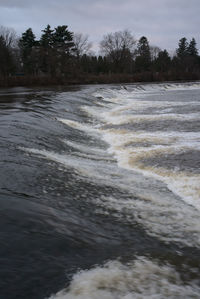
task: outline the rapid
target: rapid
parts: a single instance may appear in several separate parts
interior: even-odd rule
[[[137,84],[115,85],[92,85],[72,87],[32,88],[22,88],[2,89],[0,93],[0,157],[1,169],[0,176],[1,208],[0,224],[1,228],[0,249],[1,266],[0,271],[0,298],[9,299],[19,298],[83,299],[196,298],[200,298],[200,145],[200,82],[185,83]]]

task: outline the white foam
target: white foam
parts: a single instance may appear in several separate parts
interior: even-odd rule
[[[125,265],[118,261],[111,261],[101,267],[99,266],[87,271],[82,271],[74,275],[69,287],[56,294],[51,296],[50,299],[131,299],[159,299],[168,298],[172,299],[193,298],[199,298],[200,291],[200,287],[193,282],[188,282],[187,284],[181,280],[179,273],[170,265],[159,265],[158,261],[153,261],[143,257],[139,257],[134,261],[126,265]]]
[[[100,160],[108,160],[113,161],[113,159],[111,155],[107,153],[108,152],[104,149],[101,149],[94,146],[88,145],[81,143],[72,142],[68,140],[60,140],[64,143],[71,147],[77,155],[81,156],[86,158]]]
[[[182,84],[176,83],[171,83],[165,84],[167,83],[159,84],[141,84],[135,85],[137,84],[126,85],[125,89],[123,85],[121,88],[102,88],[98,91],[93,92],[93,96],[97,97],[97,98],[109,101],[120,96],[120,98],[125,97],[130,97],[131,93],[138,96],[146,94],[152,94],[150,95],[156,94],[162,92],[164,93],[179,90],[177,91],[192,90],[199,90],[200,88],[200,82],[192,82],[190,83],[186,83]]]
[[[81,179],[81,177],[86,179],[87,178],[91,180],[95,178],[98,181],[102,181],[110,179],[106,171],[110,168],[108,164],[106,169],[105,166],[101,160],[101,159],[93,161],[90,157],[83,157],[75,155],[60,154],[53,152],[48,151],[46,150],[42,150],[30,148],[24,148],[20,147],[19,149],[20,149],[28,153],[39,155],[40,157],[60,164],[67,168],[72,168],[75,174],[79,175]],[[107,162],[108,158],[106,161]]]
[[[96,212],[99,213],[98,207],[103,207],[103,213],[112,212],[122,221],[133,223],[135,221],[145,228],[147,234],[154,236],[166,242],[172,241],[189,246],[200,247],[200,232],[199,213],[192,208],[187,206],[185,207],[182,202],[176,199],[173,194],[166,189],[158,191],[161,186],[152,180],[136,174],[132,170],[130,173],[121,171],[116,165],[107,161],[92,160],[91,158],[81,157],[72,154],[68,155],[51,152],[44,150],[21,148],[25,152],[38,155],[42,158],[56,162],[67,168],[73,168],[73,173],[77,175],[76,180],[81,179],[91,181],[96,185],[103,184],[103,186],[108,185],[114,188],[119,188],[123,191],[134,194],[134,198],[117,198],[110,196],[103,196],[97,199],[87,198],[85,200],[92,201],[97,207]]]
[[[70,127],[71,127],[80,131],[82,131],[88,134],[97,134],[98,132],[98,126],[93,126],[88,124],[77,122],[79,121],[75,121],[67,119],[60,119],[59,117],[58,121],[59,121]]]
[[[115,125],[120,125],[130,123],[138,123],[142,121],[148,122],[147,121],[172,120],[184,121],[193,120],[199,120],[199,113],[193,113],[185,115],[183,114],[167,113],[149,115],[133,114],[134,115],[126,114],[131,110],[133,113],[133,104],[127,106],[118,108],[114,108],[110,112],[111,107],[104,109],[96,107],[90,107],[86,106],[81,108],[90,115],[99,119],[104,123]],[[146,107],[152,107],[151,103],[148,102],[148,105],[143,103],[139,103],[137,108],[136,107],[136,101],[134,101],[134,110],[137,111],[140,107],[140,109],[145,106]],[[158,104],[155,104],[155,107],[158,107]],[[179,106],[183,106],[181,102]]]
[[[200,133],[196,132],[177,132],[167,131],[163,132],[127,131],[123,129],[107,129],[105,125],[122,120],[126,115],[128,106],[130,111],[132,106],[137,113],[137,103],[140,110],[141,107],[139,99],[135,99],[135,90],[130,97],[130,92],[126,90],[102,90],[103,96],[108,98],[108,105],[100,107],[91,107],[84,106],[82,108],[95,118],[94,123],[83,123],[66,119],[58,119],[64,124],[85,133],[105,140],[109,146],[108,153],[94,146],[88,146],[80,142],[65,141],[72,149],[68,155],[54,153],[43,150],[29,149],[25,149],[27,152],[39,155],[45,159],[54,161],[61,164],[65,167],[72,168],[78,176],[76,179],[82,179],[91,181],[98,185],[104,185],[119,189],[127,194],[132,194],[129,199],[117,198],[109,195],[94,200],[97,207],[103,207],[102,213],[114,212],[117,217],[122,221],[135,221],[145,228],[147,233],[167,242],[173,241],[189,246],[200,247],[200,227],[198,219],[200,215],[199,187],[200,176],[195,174],[184,172],[177,169],[169,169],[157,166],[153,167],[142,162],[143,159],[153,158],[157,155],[166,156],[170,154],[175,154],[190,150],[196,150],[200,149]],[[137,122],[143,122],[145,117],[137,115]],[[141,101],[144,105],[150,105],[151,101]],[[144,92],[141,88],[139,92],[142,100]],[[149,95],[148,90],[146,86],[145,96]],[[114,162],[112,156],[116,159],[119,167]],[[156,86],[153,86],[151,90],[156,91]],[[156,105],[162,105],[161,101],[156,103]],[[114,99],[110,105],[110,97]],[[193,113],[191,117],[197,117]],[[186,122],[188,116],[184,116]],[[178,102],[173,102],[174,106]],[[93,200],[90,198],[85,200]]]
[[[148,134],[144,132],[132,133],[127,132],[123,129],[122,132],[115,130],[104,131],[104,140],[110,144],[110,148],[109,151],[114,155],[118,162],[119,166],[128,169],[134,169],[145,175],[152,176],[165,182],[172,191],[183,198],[186,202],[191,204],[197,208],[200,212],[200,175],[176,170],[175,168],[171,170],[160,167],[155,167],[139,162],[143,159],[151,158],[161,154],[166,155],[171,154],[175,154],[192,150],[200,150],[200,133],[177,133],[163,134],[159,132],[156,132],[152,134]],[[154,143],[153,145],[146,147],[139,146],[134,148],[134,144],[131,148],[125,146],[132,142]]]
[[[146,233],[167,243],[172,242],[178,242],[180,247],[182,245],[198,247],[200,246],[200,232],[199,213],[190,207],[186,207],[177,200],[171,200],[165,197],[161,198],[162,194],[158,192],[157,197],[149,191],[149,194],[144,195],[139,198],[121,199],[110,196],[103,196],[93,201],[99,207],[103,207],[103,214],[105,209],[107,209],[109,213],[113,214],[122,221],[125,221],[131,224],[135,222],[141,225],[142,228],[145,228]],[[98,209],[98,214],[102,211]]]
[[[178,114],[173,112],[172,107],[194,105],[199,105],[200,102],[192,100],[188,102],[180,101],[180,99],[172,101],[162,101],[162,94],[160,94],[160,101],[152,101],[148,100],[148,95],[153,95],[156,91],[157,95],[161,92],[167,92],[177,90],[187,90],[200,89],[200,82],[195,83],[181,84],[165,84],[153,85],[149,84],[140,86],[128,86],[129,90],[122,89],[120,90],[115,89],[107,93],[108,100],[113,104],[109,107],[99,108],[97,111],[95,107],[83,107],[87,112],[101,122],[104,126],[101,127],[101,131],[102,137],[110,146],[109,152],[113,154],[118,161],[119,166],[130,170],[133,169],[145,175],[154,177],[166,183],[171,190],[182,198],[187,203],[191,204],[200,210],[200,176],[195,174],[179,171],[175,168],[171,170],[159,167],[151,167],[138,161],[161,154],[173,154],[193,150],[200,150],[200,132],[160,131],[151,133],[143,131],[139,131],[120,129],[106,129],[106,125],[121,125],[129,123],[148,123],[150,121],[175,120],[187,122],[192,120],[197,121],[200,117],[199,113]],[[161,109],[154,114],[143,115],[141,110],[150,108]],[[137,145],[141,142],[141,146]],[[104,95],[107,92],[103,91]],[[166,109],[170,109],[168,112]]]

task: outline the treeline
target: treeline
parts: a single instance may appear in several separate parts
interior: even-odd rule
[[[88,36],[83,34],[75,34],[68,30],[68,26],[64,25],[52,29],[49,24],[42,32],[40,39],[37,40],[31,28],[27,29],[19,39],[14,31],[16,30],[0,26],[0,86],[26,84],[24,85],[36,84],[97,83],[126,82],[151,81],[176,80],[195,80],[200,79],[200,57],[198,53],[196,42],[194,38],[189,41],[184,37],[180,39],[175,54],[171,57],[166,49],[162,50],[155,46],[151,46],[147,38],[143,35],[137,42],[129,30],[125,30],[105,35],[100,43],[100,51],[101,55],[96,55],[91,52],[92,45],[88,40]]]

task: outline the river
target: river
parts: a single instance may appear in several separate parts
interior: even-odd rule
[[[20,87],[0,90],[0,227],[0,298],[5,299],[76,299],[83,299],[200,298],[200,100],[200,82],[185,83],[137,84],[115,85],[93,85],[68,87],[28,88]]]

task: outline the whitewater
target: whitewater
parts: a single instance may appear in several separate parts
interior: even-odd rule
[[[172,241],[200,247],[200,226],[199,222],[200,202],[200,182],[199,159],[197,162],[195,157],[200,158],[200,135],[199,131],[200,111],[200,100],[173,98],[173,91],[199,90],[199,84],[187,85],[169,84],[167,85],[158,85],[128,86],[117,89],[102,89],[93,94],[98,100],[95,106],[85,106],[81,107],[93,120],[92,124],[88,125],[66,119],[58,119],[63,123],[91,135],[99,136],[109,145],[107,153],[116,159],[119,168],[126,169],[133,172],[122,175],[120,171],[114,174],[118,176],[117,183],[120,188],[127,189],[137,197],[137,200],[120,200],[110,196],[99,199],[97,204],[117,212],[117,216],[131,222],[133,217],[152,235],[168,242]],[[159,266],[157,262],[140,257],[126,266],[117,261],[112,261],[105,265],[75,275],[68,290],[62,291],[52,298],[104,298],[108,299],[115,298],[199,298],[200,289],[197,285],[184,284],[181,280],[178,273],[169,265]],[[78,144],[71,144],[72,147],[88,154],[92,151],[88,148],[83,150]],[[100,179],[92,167],[87,175]],[[192,158],[194,152],[194,163],[185,163],[187,158]],[[113,174],[109,175],[109,183],[116,184],[113,180]],[[152,188],[152,183],[157,186]],[[161,183],[165,183],[165,188]],[[143,175],[138,177],[139,173]]]
[[[15,195],[14,206],[19,212],[18,202],[28,220],[19,226],[36,240],[42,235],[39,245],[27,247],[31,254],[28,260],[35,256],[37,270],[31,274],[32,279],[44,279],[42,286],[38,289],[37,298],[64,299],[87,299],[200,298],[200,224],[199,220],[200,212],[200,82],[183,83],[139,84],[82,86],[69,90],[25,90],[11,93],[25,98],[24,102],[17,102],[11,116],[9,108],[2,116],[2,126],[10,121],[10,136],[4,134],[2,138],[9,140],[8,156],[3,159],[8,179],[3,183],[3,193],[8,199],[5,203],[14,201],[9,197]],[[20,173],[17,186],[8,168],[15,163]],[[42,276],[41,271],[42,267],[52,274]],[[21,291],[21,298],[26,298],[27,293]],[[41,260],[48,264],[45,269]],[[37,248],[46,248],[40,252]],[[36,242],[28,240],[27,244]],[[13,298],[7,295],[3,298]]]

